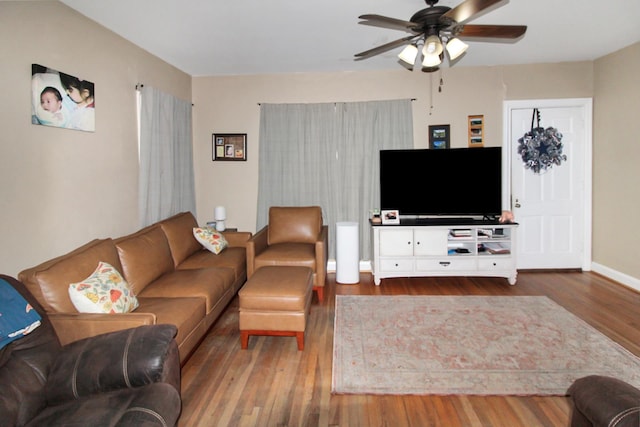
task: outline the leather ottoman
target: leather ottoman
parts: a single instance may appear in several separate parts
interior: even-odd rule
[[[313,280],[312,271],[309,267],[286,266],[266,266],[258,269],[244,285],[239,292],[239,326],[241,337],[241,348],[247,350],[249,335],[290,336],[295,336],[297,340],[298,350],[304,350],[304,334],[312,296]]]

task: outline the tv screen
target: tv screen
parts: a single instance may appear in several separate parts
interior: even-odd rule
[[[435,217],[433,216],[490,217],[500,216],[501,211],[502,179],[502,149],[498,147],[479,148],[391,150],[380,150],[380,186],[381,210],[399,210],[400,216]]]

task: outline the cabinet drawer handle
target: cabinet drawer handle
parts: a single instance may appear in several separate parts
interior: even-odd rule
[[[447,261],[442,261],[440,262],[439,263],[439,264],[446,267],[450,265],[451,263]]]

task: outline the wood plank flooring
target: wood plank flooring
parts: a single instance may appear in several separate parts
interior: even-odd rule
[[[315,295],[307,328],[304,351],[298,352],[295,337],[250,337],[248,350],[241,350],[238,326],[238,300],[234,299],[182,369],[182,387],[183,409],[179,423],[180,427],[245,426],[338,426],[342,427],[371,426],[514,427],[569,426],[570,404],[566,397],[515,396],[405,396],[331,395],[331,382],[334,304],[336,294],[367,295],[546,295],[640,357],[640,294],[594,273],[545,271],[541,272],[520,272],[516,286],[510,286],[504,278],[419,278],[383,279],[381,286],[375,286],[370,273],[361,273],[361,283],[354,285],[343,285],[335,283],[335,274],[329,274],[324,302],[319,305]]]

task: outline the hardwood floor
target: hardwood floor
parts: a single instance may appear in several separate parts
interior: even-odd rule
[[[486,426],[505,427],[568,426],[571,405],[566,397],[512,396],[405,396],[331,395],[331,381],[334,304],[336,294],[386,295],[546,295],[640,357],[640,294],[593,273],[573,272],[520,272],[516,286],[509,286],[504,278],[433,278],[385,279],[380,286],[375,286],[370,273],[361,273],[361,283],[354,285],[336,285],[335,274],[329,274],[324,303],[320,304],[314,299],[306,334],[304,351],[298,352],[295,337],[250,337],[248,350],[241,350],[236,297],[182,369],[182,387],[183,409],[179,423],[180,427],[205,426],[352,426],[434,426],[453,427]]]

